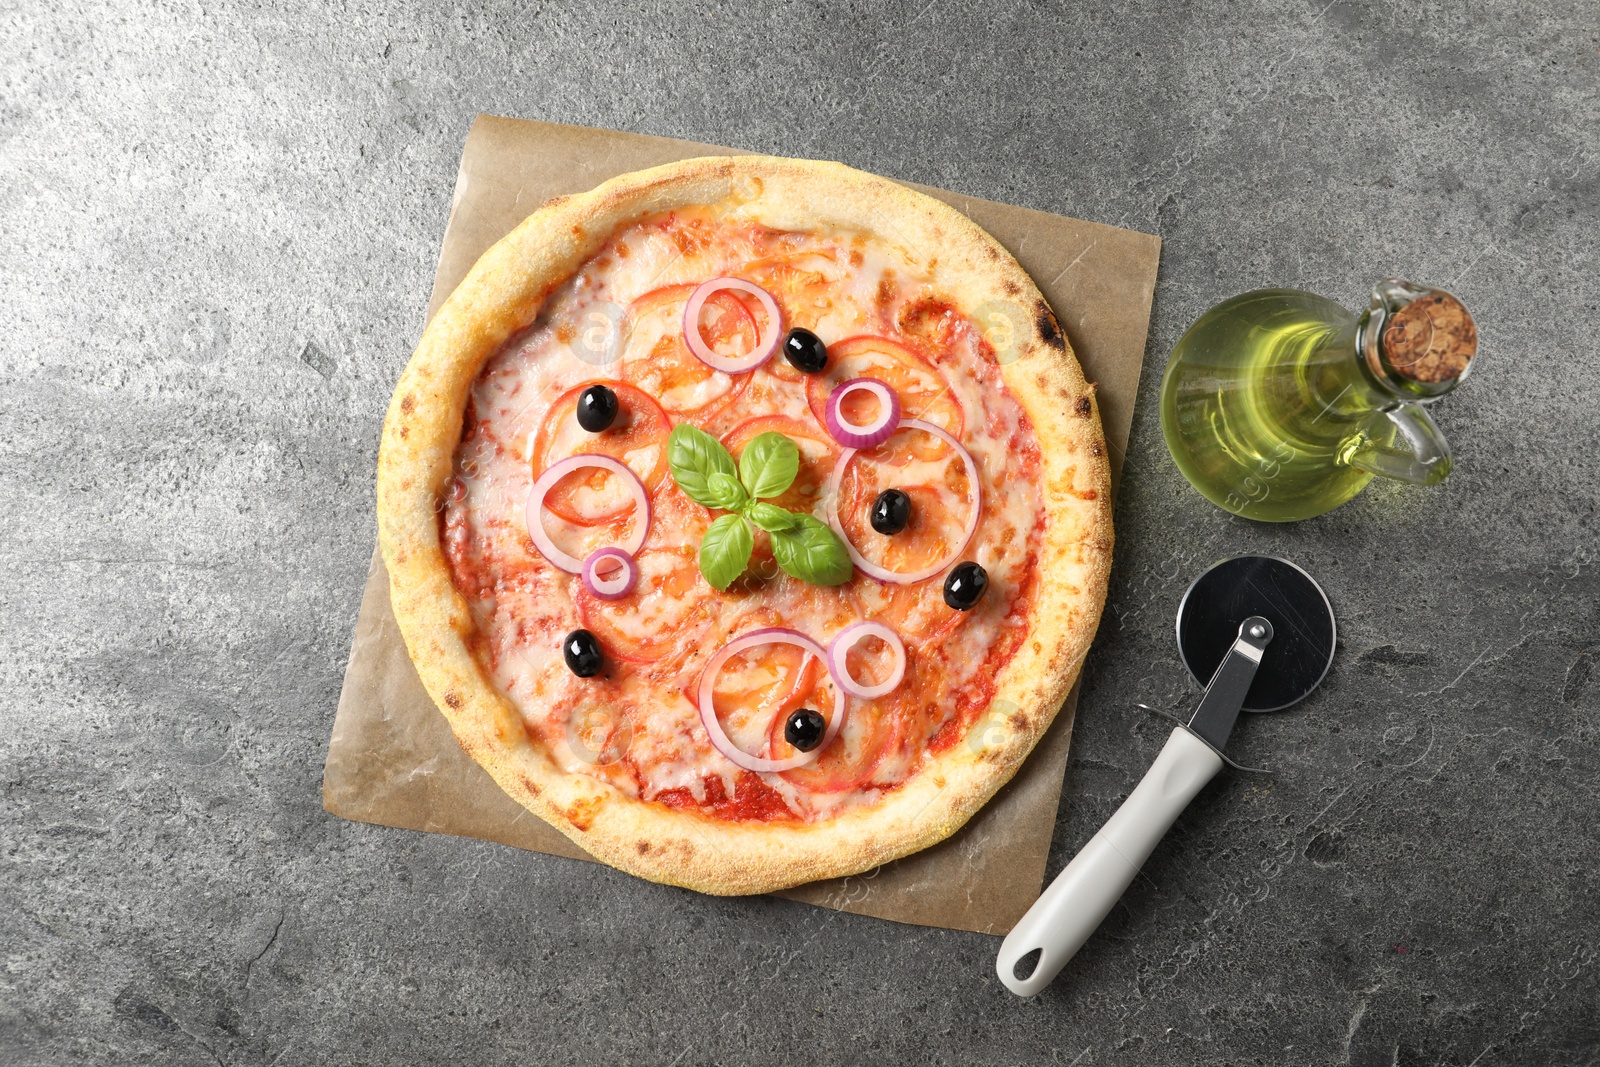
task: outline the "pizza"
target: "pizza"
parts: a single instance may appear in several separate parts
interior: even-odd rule
[[[1096,630],[1106,590],[1112,543],[1109,470],[1096,400],[1052,311],[1016,260],[964,215],[920,193],[837,164],[754,156],[693,159],[616,178],[587,193],[550,201],[483,255],[431,322],[399,381],[383,428],[377,490],[380,537],[396,619],[421,679],[463,747],[509,795],[600,860],[646,878],[717,894],[757,893],[862,871],[944,840],[1010,780],[1063,704]]]

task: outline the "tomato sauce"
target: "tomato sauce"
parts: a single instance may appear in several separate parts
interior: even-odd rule
[[[673,789],[657,794],[655,801],[669,808],[695,810],[729,821],[788,821],[794,819],[794,815],[780,794],[753,772],[741,771],[736,780],[735,793],[729,796],[721,776],[709,775],[702,778],[704,800],[696,800],[692,792],[686,788]]]

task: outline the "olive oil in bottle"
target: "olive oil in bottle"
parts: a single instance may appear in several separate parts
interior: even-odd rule
[[[1378,474],[1420,484],[1437,484],[1448,474],[1450,459],[1443,437],[1420,405],[1448,392],[1463,376],[1476,344],[1475,329],[1458,300],[1441,291],[1390,279],[1375,289],[1373,305],[1359,317],[1331,301],[1310,293],[1285,289],[1259,290],[1226,300],[1201,316],[1174,348],[1161,388],[1161,419],[1166,442],[1184,476],[1208,499],[1234,514],[1263,521],[1291,521],[1322,514],[1353,498]]]

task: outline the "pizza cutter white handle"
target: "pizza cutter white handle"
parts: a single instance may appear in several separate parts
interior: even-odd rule
[[[1183,726],[1175,729],[1148,773],[1114,815],[1065,868],[1002,943],[997,962],[998,977],[1013,993],[1029,997],[1041,991],[1076,953],[1113,908],[1162,837],[1198,791],[1218,773],[1224,762],[1217,752]],[[1036,950],[1043,950],[1030,974],[1020,980],[1015,973],[1019,961]]]

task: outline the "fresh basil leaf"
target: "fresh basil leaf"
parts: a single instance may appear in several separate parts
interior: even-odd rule
[[[729,514],[720,517],[711,524],[702,539],[699,555],[699,564],[701,572],[708,582],[718,590],[724,590],[744,572],[753,550],[753,534],[744,518],[736,514]]]
[[[668,443],[668,459],[670,472],[679,487],[689,498],[706,507],[721,508],[720,497],[712,492],[710,482],[712,475],[720,473],[732,478],[737,476],[737,469],[727,450],[712,436],[687,423],[681,423],[671,431]]]
[[[842,584],[853,575],[853,565],[845,547],[833,530],[813,515],[797,513],[793,527],[771,533],[773,555],[780,568],[790,575],[813,584],[829,586]]]
[[[769,431],[758,435],[745,446],[739,462],[739,476],[751,496],[757,498],[770,498],[780,495],[792,485],[799,470],[799,451],[797,445],[783,434]]]
[[[710,474],[707,485],[707,496],[715,501],[711,506],[732,511],[741,510],[749,501],[749,496],[737,478],[720,471]]]
[[[799,516],[776,505],[764,502],[756,502],[749,506],[744,514],[759,528],[771,532],[790,529],[800,521]]]

